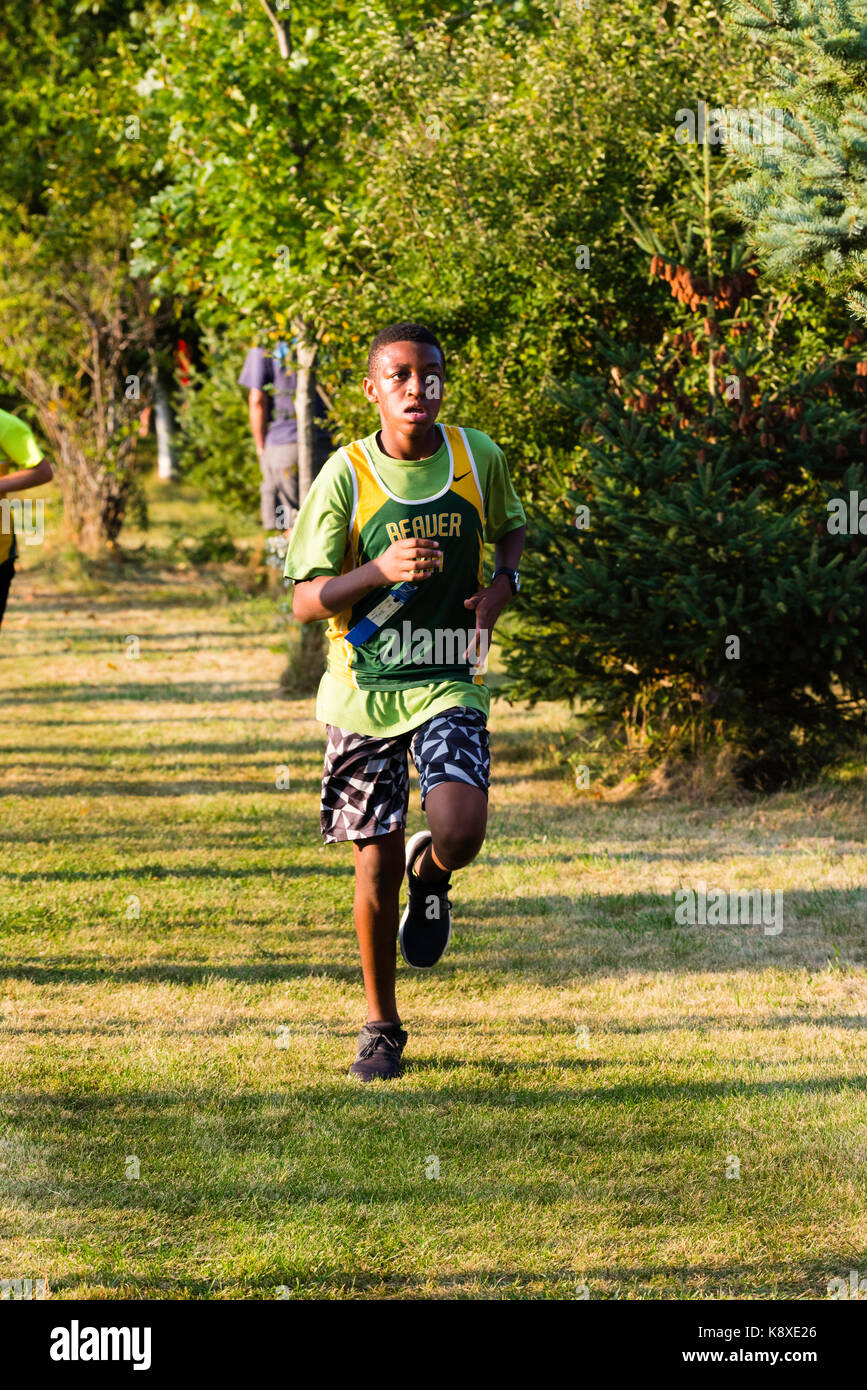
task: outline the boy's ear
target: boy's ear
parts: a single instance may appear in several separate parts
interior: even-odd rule
[[[377,403],[378,399],[375,384],[371,378],[365,377],[363,380],[363,389],[366,399],[371,403]]]

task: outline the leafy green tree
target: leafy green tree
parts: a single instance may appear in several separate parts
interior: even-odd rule
[[[10,155],[0,172],[0,269],[0,367],[10,391],[25,399],[50,445],[70,531],[83,549],[94,554],[118,535],[133,484],[138,418],[150,395],[152,372],[167,314],[157,313],[146,283],[129,274],[128,242],[136,200],[147,193],[136,152],[137,133],[122,75],[124,54],[134,49],[142,15],[133,3],[44,4],[36,7],[9,0],[0,29],[0,57],[17,76],[0,113],[0,131]]]
[[[676,112],[718,92],[719,99],[755,95],[754,57],[749,48],[724,30],[713,3],[656,5],[637,0],[616,6],[591,3],[546,5],[547,24],[525,31],[481,11],[455,31],[440,21],[408,39],[377,7],[364,48],[344,48],[343,61],[366,116],[351,140],[352,162],[365,170],[370,197],[332,219],[346,258],[354,237],[364,256],[358,275],[343,277],[341,312],[330,349],[335,367],[328,383],[343,436],[371,429],[371,414],[354,388],[371,333],[390,319],[417,317],[431,323],[449,346],[447,405],[449,417],[471,421],[501,442],[520,482],[533,486],[550,467],[562,468],[574,442],[573,420],[547,389],[576,370],[591,370],[597,362],[597,326],[619,337],[652,341],[665,322],[665,311],[634,249],[628,211],[655,210],[661,220],[671,216],[688,178],[676,138]]]
[[[74,248],[26,235],[0,234],[0,255],[4,268],[0,300],[0,364],[7,378],[30,405],[49,447],[64,505],[64,520],[73,539],[86,554],[95,555],[118,537],[134,482],[134,467],[142,404],[149,400],[149,367],[155,347],[156,320],[149,312],[147,286],[129,278],[121,247],[109,228],[103,236],[93,231]]]
[[[293,337],[316,353],[313,364],[334,403],[333,424],[339,439],[368,431],[374,420],[358,389],[367,343],[384,321],[413,315],[431,321],[449,344],[449,411],[486,428],[502,442],[518,471],[530,476],[571,445],[571,423],[544,389],[594,357],[596,324],[620,333],[654,333],[654,300],[641,266],[628,251],[631,231],[622,207],[665,206],[685,176],[676,156],[675,112],[713,87],[721,67],[748,91],[752,59],[723,32],[711,3],[654,5],[632,0],[624,17],[601,5],[553,4],[525,8],[490,5],[444,13],[375,3],[336,4],[324,16],[293,5],[288,60],[282,56],[263,8],[248,4],[198,4],[156,19],[141,122],[164,184],[139,222],[136,267],[155,277],[156,290],[194,297],[200,321],[219,333]]]
[[[362,7],[351,1],[332,5],[325,14],[311,5],[292,4],[290,28],[288,11],[250,1],[229,6],[216,0],[155,16],[150,31],[150,64],[140,83],[149,133],[148,144],[162,185],[139,216],[135,268],[151,277],[157,292],[192,296],[200,324],[211,333],[227,333],[236,341],[246,326],[249,340],[287,338],[293,341],[298,367],[299,472],[302,498],[312,476],[314,370],[322,339],[339,314],[344,285],[332,249],[339,241],[341,198],[361,195],[363,171],[346,162],[342,141],[357,99],[340,76],[335,34],[347,30],[360,39]],[[364,274],[364,246],[352,237],[353,274]]]
[[[261,475],[257,459],[250,445],[250,430],[246,397],[238,388],[239,358],[242,350],[236,339],[206,333],[200,344],[202,365],[191,367],[189,383],[180,396],[178,416],[180,443],[180,467],[185,477],[233,511],[254,515],[258,512]]]

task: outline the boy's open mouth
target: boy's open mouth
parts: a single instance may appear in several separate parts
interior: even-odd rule
[[[404,412],[407,417],[414,420],[427,420],[427,411],[425,407],[421,406],[408,406]]]

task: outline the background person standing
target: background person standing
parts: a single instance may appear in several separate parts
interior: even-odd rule
[[[272,350],[256,347],[249,349],[238,383],[249,389],[249,420],[262,474],[260,493],[262,525],[265,529],[287,531],[293,527],[298,509],[298,448],[294,398],[297,382],[296,374],[288,369],[288,347],[281,341]]]

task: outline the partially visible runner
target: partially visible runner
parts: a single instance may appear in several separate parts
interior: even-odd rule
[[[0,625],[4,615],[11,581],[14,574],[17,551],[14,529],[14,511],[7,499],[10,494],[42,485],[50,481],[53,475],[52,467],[44,456],[30,428],[22,421],[10,413],[0,410]]]

